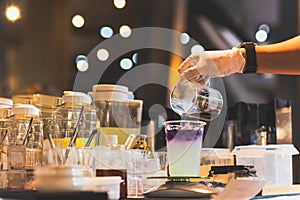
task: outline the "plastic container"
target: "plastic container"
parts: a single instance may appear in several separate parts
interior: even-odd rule
[[[108,176],[106,177],[84,177],[83,180],[83,191],[102,192],[107,192],[108,196],[108,199],[113,200],[119,199],[120,197],[120,183],[124,182],[123,181],[120,176]]]
[[[237,165],[253,165],[257,171],[257,176],[266,180],[267,181],[266,186],[270,186],[291,185],[293,184],[292,156],[293,155],[299,154],[298,150],[291,144],[284,145],[274,145],[260,146],[256,145],[240,146],[235,147],[232,154],[236,156],[236,161]]]
[[[39,116],[40,116],[40,110],[34,106],[29,104],[18,104],[12,109],[13,115],[9,120],[9,131],[7,136],[8,138],[7,156],[8,162],[8,169],[31,169],[42,164],[43,137],[43,126],[42,121]]]
[[[69,144],[74,133],[75,128],[78,122],[81,110],[83,107],[83,113],[82,118],[79,123],[78,129],[78,136],[76,140],[76,147],[83,147],[86,143],[93,130],[97,129],[96,128],[96,112],[91,106],[92,99],[85,93],[69,91],[65,91],[62,98],[63,104],[56,109],[54,113],[55,135],[55,140],[57,145],[66,148]],[[90,146],[95,146],[96,140],[95,136],[94,139]]]
[[[234,164],[234,160],[232,155],[230,149],[224,148],[202,148],[201,151],[201,157],[200,172],[200,176],[208,176],[211,166],[225,166],[232,165]]]
[[[101,133],[100,144],[104,144],[104,135],[118,135],[118,143],[123,145],[130,134],[140,134],[141,128],[141,121],[143,100],[129,100],[128,95],[128,88],[124,86],[118,85],[102,84],[92,86],[94,90],[90,93],[93,98],[93,105],[96,110],[97,115],[97,119]]]
[[[38,191],[47,192],[55,192],[76,191],[80,191],[82,190],[83,182],[83,171],[82,167],[78,166],[59,166],[61,167],[53,166],[44,166],[42,167],[38,167],[35,171],[34,173],[36,182],[36,186]]]

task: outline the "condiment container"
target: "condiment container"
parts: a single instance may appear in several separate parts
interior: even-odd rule
[[[83,171],[82,167],[78,166],[44,166],[36,168],[34,173],[35,177],[37,190],[43,192],[57,192],[76,191],[80,191],[82,190],[83,182]]]
[[[108,196],[108,199],[113,200],[121,199],[120,198],[120,183],[124,182],[123,181],[120,176],[107,176],[105,177],[84,177],[83,180],[83,191],[102,192],[107,192]]]
[[[298,150],[291,144],[285,144],[281,145],[271,145],[261,146],[257,145],[237,146],[233,150],[232,154],[236,156],[236,165],[253,165],[257,171],[258,178],[262,178],[267,181],[266,186],[293,185],[292,156],[293,155],[299,154]]]
[[[233,165],[234,161],[233,157],[231,154],[231,153],[230,149],[224,148],[202,148],[201,151],[201,157],[200,172],[200,176],[208,176],[211,166],[224,166]]]

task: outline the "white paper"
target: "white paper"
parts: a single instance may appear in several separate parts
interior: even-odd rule
[[[224,189],[224,190],[214,197],[213,198],[212,200],[248,200],[254,197],[255,197],[255,195],[259,193],[264,186],[266,182],[265,180],[257,179],[232,179]]]

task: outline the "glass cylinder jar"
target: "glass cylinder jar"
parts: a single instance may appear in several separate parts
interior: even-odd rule
[[[7,146],[8,142],[7,139],[7,135],[8,131],[9,123],[8,117],[10,117],[12,113],[12,110],[13,102],[11,99],[3,98],[0,97],[0,152],[1,150],[0,157],[0,170],[7,169]]]
[[[84,147],[87,142],[89,137],[96,128],[96,112],[91,106],[92,101],[90,96],[86,95],[85,93],[69,91],[65,91],[62,100],[63,104],[56,109],[54,113],[55,135],[55,141],[57,145],[64,148],[68,147],[72,138],[76,141],[75,143],[76,147]],[[96,136],[92,141],[90,146],[95,146],[96,142]]]
[[[143,100],[130,100],[128,96],[128,87],[120,85],[106,84],[100,84],[98,85],[93,85],[93,92],[89,92],[93,98],[93,104],[96,110],[97,116],[97,125],[101,132],[100,144],[104,144],[104,135],[118,135],[118,144],[125,144],[125,143],[130,134],[139,135],[141,131],[141,121]]]
[[[13,114],[10,118],[9,125],[8,140],[7,155],[8,169],[31,169],[42,164],[43,135],[43,126],[42,121],[39,116],[40,116],[40,110],[33,105],[25,104],[18,104],[12,110]]]

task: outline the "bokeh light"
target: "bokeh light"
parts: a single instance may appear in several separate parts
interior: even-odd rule
[[[99,49],[97,52],[97,58],[101,61],[106,61],[109,57],[109,53],[107,49]]]
[[[88,61],[88,58],[84,55],[78,55],[76,56],[76,60],[75,60],[77,64],[80,60],[84,60]]]
[[[199,45],[194,45],[193,47],[192,45],[191,52],[192,53],[204,52],[204,50],[203,46]]]
[[[114,6],[118,9],[121,9],[125,7],[126,5],[126,0],[114,0],[113,2]]]
[[[120,63],[120,67],[125,70],[128,70],[132,68],[133,66],[133,61],[132,63],[131,59],[127,58],[122,58],[124,59],[121,59]]]
[[[134,53],[132,56],[132,61],[136,64],[137,64],[138,54],[139,53]]]
[[[113,29],[111,27],[107,26],[104,26],[100,28],[100,35],[104,38],[109,38],[113,36]]]
[[[87,60],[80,60],[76,63],[78,64],[76,65],[78,70],[81,72],[84,72],[88,70],[89,66],[89,64]]]
[[[125,38],[129,37],[131,34],[131,28],[127,25],[122,25],[119,30],[120,35]]]
[[[6,7],[5,14],[6,18],[10,21],[14,22],[19,19],[21,18],[21,12],[19,7],[14,5],[9,5],[11,6]]]
[[[181,44],[187,44],[190,40],[190,36],[186,33],[182,33],[180,36],[180,40]]]
[[[79,15],[75,15],[74,17],[73,15],[72,22],[72,23],[74,27],[79,28],[83,27],[85,23],[85,20],[83,16]]]
[[[266,24],[261,24],[258,29],[259,30],[263,30],[268,34],[270,31],[270,26]]]
[[[266,41],[268,37],[268,33],[267,32],[263,30],[260,30],[256,32],[255,37],[258,42],[265,42]]]

